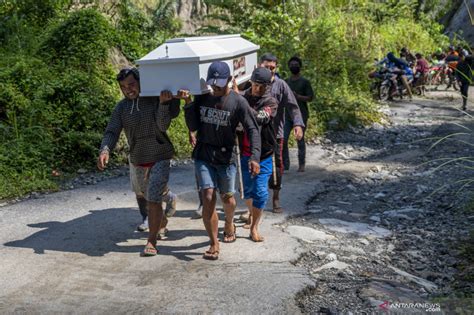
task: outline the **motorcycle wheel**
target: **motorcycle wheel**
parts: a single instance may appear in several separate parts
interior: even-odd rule
[[[370,89],[372,95],[374,99],[378,99],[379,98],[380,84],[375,82],[371,84]]]
[[[382,101],[387,101],[390,97],[390,86],[386,84],[384,84],[380,86],[379,99]]]

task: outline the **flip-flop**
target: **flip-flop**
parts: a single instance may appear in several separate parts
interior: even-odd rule
[[[149,257],[156,256],[158,252],[157,248],[154,246],[145,246],[145,249],[143,251],[143,256],[145,257]]]
[[[203,258],[207,260],[216,260],[218,259],[219,251],[209,252],[211,251],[207,251],[203,254]]]
[[[232,243],[236,241],[236,226],[237,225],[233,224],[233,233],[226,233],[224,230],[223,235],[224,237],[222,241],[225,243]],[[226,238],[232,238],[233,236],[233,239],[229,241],[226,241]]]

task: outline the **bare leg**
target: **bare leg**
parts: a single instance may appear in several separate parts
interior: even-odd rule
[[[236,207],[236,201],[234,195],[230,196],[225,194],[220,196],[223,203],[224,212],[225,214],[225,221],[224,232],[228,235],[233,235],[231,239],[225,240],[223,241],[228,242],[235,240],[235,231],[233,221],[234,216]]]
[[[206,254],[211,254],[211,255],[219,252],[219,244],[217,236],[218,234],[218,218],[215,207],[216,205],[216,194],[214,188],[202,189],[203,211],[202,216],[204,225],[210,239],[210,247]]]
[[[407,77],[404,75],[402,75],[401,78],[403,84],[406,89],[408,94],[411,100],[413,97],[412,92],[409,84],[408,83]]]
[[[258,227],[263,211],[263,209],[259,209],[254,207],[252,207],[252,220],[250,228],[250,235],[251,239],[255,242],[262,242],[265,238],[261,237],[258,231]]]
[[[252,215],[251,217],[252,211],[252,207],[253,209],[252,203],[253,199],[246,199],[245,202],[248,209],[249,215],[249,217],[246,223],[243,227],[245,229],[250,229],[251,224],[252,220]]]

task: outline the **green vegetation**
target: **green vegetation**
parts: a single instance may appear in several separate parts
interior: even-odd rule
[[[268,1],[238,0],[232,1],[210,0],[211,4],[222,9],[210,18],[224,20],[232,28],[211,26],[203,29],[208,32],[239,32],[252,41],[259,44],[262,52],[270,51],[276,54],[281,62],[280,73],[284,79],[288,77],[287,60],[294,55],[300,56],[304,62],[303,75],[311,80],[316,94],[315,100],[312,104],[312,116],[310,120],[309,137],[322,132],[328,127],[328,122],[336,123],[337,127],[343,128],[350,124],[355,125],[373,122],[379,119],[376,104],[369,98],[367,73],[371,70],[374,58],[381,58],[390,51],[398,52],[402,46],[408,47],[414,52],[431,53],[439,46],[447,46],[447,38],[441,35],[442,27],[427,16],[430,8],[419,8],[419,1],[377,1],[361,0],[289,1],[267,0]]]
[[[126,1],[121,1],[114,9],[115,18],[105,15],[99,6],[90,1],[84,1],[84,7],[74,7],[72,1],[43,0],[39,1],[3,1],[0,5],[0,41],[2,49],[0,63],[0,129],[2,140],[0,147],[0,199],[21,195],[34,190],[54,189],[58,186],[52,175],[52,170],[60,170],[61,174],[73,172],[82,167],[93,167],[102,135],[114,106],[121,96],[115,78],[115,70],[109,60],[111,48],[120,47],[125,55],[132,59],[143,54],[146,50],[159,44],[168,33],[177,27],[173,16],[170,21],[170,28],[166,28],[161,32],[151,27],[153,19]],[[164,2],[152,12],[159,15],[154,17],[154,22],[167,23],[159,19],[169,17],[169,6],[164,12],[160,11]],[[144,21],[148,28],[141,34]]]
[[[54,169],[66,173],[94,165],[100,140],[115,103],[121,96],[114,78],[116,70],[110,59],[112,48],[120,52],[131,61],[136,60],[168,38],[178,35],[182,23],[174,16],[174,0],[153,1],[152,8],[143,1],[122,0],[108,1],[86,0],[2,0],[0,5],[0,129],[2,142],[0,146],[0,199],[21,195],[34,190],[55,189],[57,184],[51,174]],[[308,137],[323,133],[331,122],[339,127],[369,123],[379,119],[376,105],[370,98],[367,75],[374,58],[379,58],[390,50],[396,51],[403,46],[425,53],[446,44],[446,38],[441,35],[441,27],[430,19],[430,8],[420,8],[415,0],[391,1],[346,0],[307,1],[206,0],[213,14],[208,17],[213,21],[218,20],[225,22],[225,27],[215,27],[224,23],[214,23],[201,29],[200,33],[239,33],[262,46],[261,52],[272,51],[281,59],[280,75],[285,78],[288,74],[286,60],[296,54],[304,59],[304,75],[312,81],[316,94],[313,106]],[[189,155],[190,149],[183,117],[173,122],[170,134],[179,156]]]

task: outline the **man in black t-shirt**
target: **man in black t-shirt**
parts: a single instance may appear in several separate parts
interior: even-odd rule
[[[305,168],[306,145],[305,144],[304,133],[307,127],[307,123],[309,118],[309,111],[308,102],[312,102],[314,93],[310,81],[300,75],[302,63],[300,58],[294,56],[287,62],[292,75],[286,81],[289,87],[290,87],[294,94],[301,112],[304,124],[303,131],[303,137],[297,141],[298,147],[298,159],[299,165],[298,172],[304,172]],[[285,170],[289,170],[290,164],[288,146],[288,140],[293,124],[291,117],[287,114],[285,125],[284,134],[283,161]]]
[[[241,167],[248,168],[252,175],[258,174],[260,170],[260,136],[256,120],[246,100],[237,93],[231,90],[228,86],[231,80],[230,67],[224,62],[213,62],[208,69],[207,84],[212,87],[213,93],[196,96],[193,103],[189,95],[179,95],[186,101],[185,114],[187,126],[191,132],[196,131],[196,144],[192,154],[195,164],[196,177],[202,194],[203,204],[202,215],[204,224],[210,239],[210,247],[203,256],[205,259],[216,260],[219,254],[218,227],[218,217],[216,211],[216,189],[219,190],[223,204],[225,215],[224,237],[223,242],[229,243],[236,241],[235,228],[233,221],[236,204],[234,196],[236,169],[234,150],[237,125],[242,124],[249,137],[251,154],[248,166],[244,165]],[[180,91],[181,94],[188,92]]]

